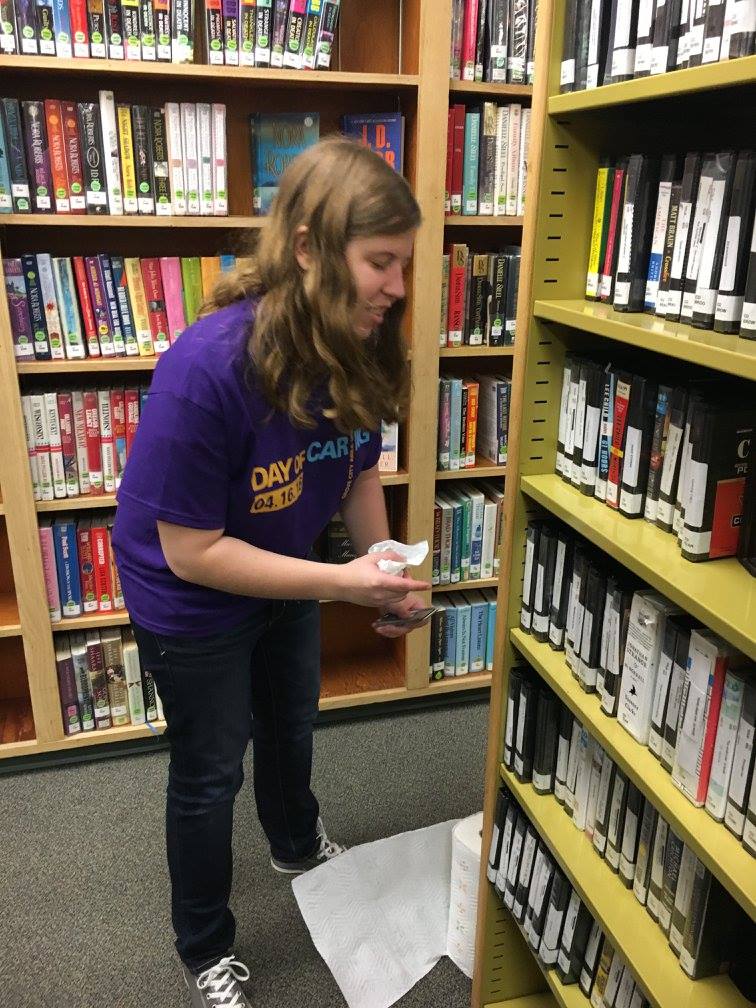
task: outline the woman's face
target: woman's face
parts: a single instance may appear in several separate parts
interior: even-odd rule
[[[357,301],[353,313],[354,331],[365,339],[380,326],[388,309],[398,300],[405,296],[404,273],[411,258],[416,233],[414,229],[398,235],[354,239],[346,246],[346,259],[357,291]]]

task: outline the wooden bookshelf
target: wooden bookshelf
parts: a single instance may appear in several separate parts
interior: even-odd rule
[[[446,227],[515,227],[520,228],[523,224],[523,217],[519,216],[505,216],[451,215],[444,217],[444,223]]]
[[[635,573],[751,657],[756,656],[756,583],[734,559],[695,564],[683,559],[674,538],[642,521],[631,521],[569,487],[554,472],[563,361],[569,351],[608,361],[619,351],[636,359],[639,372],[660,376],[677,361],[756,381],[756,358],[748,341],[658,321],[642,314],[627,314],[583,301],[597,169],[600,158],[630,152],[738,148],[749,142],[756,57],[749,57],[568,94],[558,94],[566,0],[540,0],[529,163],[517,324],[519,351],[514,357],[507,484],[508,522],[499,578],[508,587],[497,608],[497,654],[501,659],[492,680],[484,807],[483,852],[489,848],[496,795],[502,782],[513,793],[582,898],[627,962],[654,1008],[728,1008],[748,1003],[726,975],[692,982],[683,971],[657,926],[550,796],[541,796],[502,767],[503,735],[509,669],[523,660],[552,688],[752,918],[756,911],[753,860],[725,827],[689,803],[649,751],[598,709],[596,697],[583,693],[568,670],[563,656],[519,630],[526,528],[530,519],[558,517],[618,564]],[[540,972],[532,953],[515,940],[516,924],[485,877],[485,855],[481,872],[473,1008],[502,1008],[514,999],[548,988],[558,1004],[573,1008],[589,1003],[582,995]]]
[[[463,346],[461,347],[449,347],[440,349],[440,356],[443,358],[475,358],[498,357],[513,357],[515,351],[514,347]]]
[[[457,470],[443,470],[437,472],[436,477],[439,481],[444,481],[460,479],[494,477],[502,476],[506,475],[507,466],[494,463],[493,461],[482,456],[476,456],[475,466]]]

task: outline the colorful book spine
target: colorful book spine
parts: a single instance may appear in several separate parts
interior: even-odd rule
[[[329,69],[331,62],[334,47],[340,8],[340,0],[323,0],[321,20],[319,25],[316,52],[316,69]]]
[[[97,393],[101,456],[102,460],[103,489],[106,494],[114,493],[116,489],[116,473],[115,446],[113,432],[113,420],[111,408],[110,391],[106,389],[99,389]]]
[[[224,64],[234,66],[239,66],[239,7],[238,0],[222,0],[223,49]]]
[[[17,259],[7,259],[3,262],[6,297],[9,310],[15,360],[20,361],[35,360],[33,334],[29,312],[28,299],[21,260]]]
[[[97,391],[91,390],[84,390],[83,395],[87,460],[87,470],[89,475],[90,491],[91,496],[103,496],[103,467],[100,443],[100,426]]]
[[[78,117],[75,102],[61,102],[61,108],[64,144],[70,204],[70,211],[74,214],[85,214],[87,210],[82,159],[82,152],[78,126]]]
[[[222,65],[224,60],[223,15],[222,0],[204,0],[205,18],[205,41],[207,61],[210,65]]]
[[[36,7],[35,0],[16,0],[15,4],[18,36],[20,41],[20,52],[24,55],[39,55],[39,41],[36,14]]]
[[[72,269],[71,260],[65,257],[55,257],[52,261],[55,286],[58,304],[61,317],[64,347],[67,359],[84,359],[86,355],[76,297],[76,286]]]
[[[83,151],[82,161],[87,214],[103,215],[108,213],[108,203],[107,184],[105,174],[103,148],[98,105],[94,102],[78,102],[77,107]]]
[[[86,0],[69,0],[69,8],[73,46],[73,58],[89,58],[90,53],[88,24]]]
[[[59,419],[61,450],[64,473],[66,494],[67,497],[77,497],[80,492],[77,461],[72,396],[71,392],[58,392],[57,397],[57,411]]]
[[[165,301],[166,314],[168,322],[168,331],[170,343],[173,344],[186,327],[186,321],[184,313],[182,290],[181,265],[178,257],[162,257],[160,261],[160,271]]]
[[[118,308],[120,324],[123,336],[124,347],[126,356],[138,357],[140,353],[129,297],[128,285],[123,256],[111,256],[110,261],[110,268],[112,275],[112,281]]]
[[[52,260],[49,254],[39,253],[36,257],[41,296],[46,318],[47,336],[50,348],[51,360],[63,360],[65,356],[62,327],[56,293]]]
[[[286,30],[283,58],[283,66],[292,69],[302,69],[302,52],[304,41],[304,33],[307,5],[307,0],[290,0]]]
[[[77,543],[79,559],[79,573],[81,590],[82,608],[83,613],[96,613],[98,608],[94,570],[94,557],[92,543],[91,520],[85,519],[78,522],[77,535]]]
[[[76,448],[77,467],[79,486],[80,495],[89,495],[90,489],[86,437],[86,427],[83,392],[75,389],[72,393],[72,402],[74,437]]]
[[[61,214],[66,214],[71,212],[68,177],[61,105],[60,101],[47,99],[44,103],[45,115],[49,149],[52,191],[54,200],[55,212]]]
[[[62,615],[56,568],[54,536],[50,518],[40,523],[39,534],[42,565],[49,615],[51,622],[60,622]]]
[[[47,134],[45,123],[44,103],[40,101],[24,101],[22,104],[24,131],[32,210],[38,213],[53,213],[52,185]]]
[[[73,58],[72,31],[68,0],[52,0],[52,11],[55,40],[55,52],[58,58]]]
[[[95,58],[107,58],[105,7],[104,0],[87,0],[87,17],[90,46],[90,57]]]
[[[38,272],[36,257],[32,255],[21,256],[21,263],[26,291],[28,309],[31,326],[35,360],[51,360],[51,354],[47,331],[44,303]]]
[[[239,0],[239,66],[254,67],[256,62],[255,51],[256,11],[257,6],[256,0]],[[269,63],[268,59],[265,65]]]
[[[140,0],[121,0],[122,23],[125,46],[125,59],[129,61],[138,61],[142,60],[141,45]]]
[[[147,299],[143,282],[142,271],[139,258],[125,258],[124,265],[129,294],[129,298],[140,356],[154,356],[155,351],[154,346]]]
[[[81,318],[84,343],[86,347],[86,354],[90,357],[101,357],[101,350],[97,325],[89,289],[89,285],[87,277],[87,272],[83,257],[73,257],[72,264],[81,311]],[[66,354],[70,356],[68,343],[66,343]]]
[[[163,109],[152,108],[151,115],[153,170],[155,193],[155,207],[157,216],[168,216],[172,214],[170,183],[170,171],[165,119]]]
[[[101,262],[97,256],[88,256],[84,258],[87,280],[100,348],[103,357],[115,357],[111,319]]]
[[[81,599],[78,572],[79,565],[76,544],[76,527],[74,522],[58,519],[53,525],[53,534],[58,582],[60,597],[62,617],[67,618],[81,616]]]
[[[110,260],[105,254],[97,257],[99,262],[110,320],[110,324],[112,336],[114,353],[116,357],[122,357],[126,355],[125,344],[121,323],[121,319]]]
[[[314,70],[316,65],[316,56],[318,33],[322,10],[322,0],[308,0],[304,29],[304,36],[302,50],[302,65],[304,69]]]
[[[124,60],[125,56],[123,18],[121,0],[105,0],[105,18],[107,30],[107,50],[109,59],[118,60]]]
[[[256,6],[254,44],[254,65],[261,67],[266,67],[270,65],[271,57],[272,26],[273,18],[273,0],[257,0]]]
[[[289,0],[274,0],[273,19],[271,34],[271,55],[270,66],[277,68],[283,67],[283,62],[289,4]]]
[[[186,215],[187,210],[181,120],[180,109],[178,103],[166,103],[164,109],[169,169],[169,185],[171,197],[172,214],[178,216]]]
[[[153,7],[155,34],[156,52],[158,62],[170,62],[172,53],[171,40],[171,0],[153,0]]]
[[[214,103],[211,107],[212,147],[212,215],[223,216],[228,215],[227,166],[226,133],[226,108],[224,104]]]
[[[101,127],[102,147],[107,187],[109,211],[114,215],[123,215],[124,209],[119,152],[119,139],[116,121],[116,112],[115,101],[113,91],[103,91],[99,92],[99,104]]]
[[[158,258],[143,258],[141,262],[141,268],[155,353],[159,354],[164,352],[170,347],[169,328],[165,305],[165,300],[160,271],[160,262]]]

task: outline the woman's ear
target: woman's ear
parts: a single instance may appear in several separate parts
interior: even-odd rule
[[[304,225],[299,225],[296,230],[294,240],[294,252],[299,266],[305,272],[310,268],[311,260],[308,237],[308,228]]]

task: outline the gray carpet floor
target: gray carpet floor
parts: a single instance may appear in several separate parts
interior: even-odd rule
[[[155,752],[0,777],[0,988],[2,1005],[24,1008],[171,1008],[186,1005],[186,994],[173,949],[164,850],[163,804],[168,762],[167,752]],[[477,702],[429,711],[390,715],[317,728],[314,786],[330,834],[350,846],[470,814],[482,808],[487,705]],[[254,1005],[263,1008],[344,1008],[345,1002],[328,969],[313,946],[287,881],[273,873],[251,793],[251,767],[247,765],[247,781],[236,802],[233,909],[237,918],[237,955],[251,968],[251,979],[245,987]],[[446,957],[396,1005],[400,1008],[468,1008],[471,984]]]

